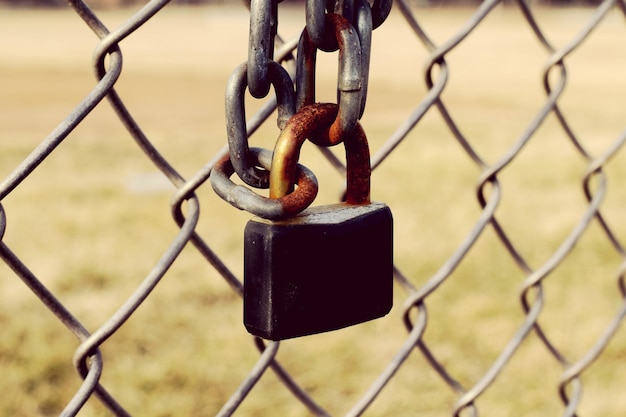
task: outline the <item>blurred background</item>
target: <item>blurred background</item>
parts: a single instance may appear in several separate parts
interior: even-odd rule
[[[498,4],[459,44],[444,55],[450,73],[437,66],[428,73],[426,65],[433,50],[420,41],[397,8],[373,35],[368,102],[362,121],[374,155],[427,99],[433,84],[444,84],[440,97],[456,125],[482,163],[475,161],[436,107],[431,105],[400,146],[373,172],[372,198],[388,203],[395,216],[395,264],[416,289],[426,288],[433,278],[446,278],[427,298],[427,324],[422,339],[446,371],[467,390],[482,380],[527,318],[519,296],[533,271],[550,270],[543,282],[539,323],[567,362],[560,362],[533,331],[518,346],[510,362],[475,402],[481,414],[503,417],[562,415],[565,407],[558,389],[567,366],[584,358],[624,307],[619,285],[625,255],[618,243],[626,240],[626,154],[619,145],[625,126],[626,27],[622,8],[614,5],[585,41],[564,58],[565,71],[552,62],[553,53],[541,42],[516,2]],[[113,315],[150,272],[180,230],[170,211],[174,188],[140,149],[104,99],[38,168],[1,201],[8,220],[2,240],[89,331],[95,331]],[[133,416],[214,416],[245,380],[260,354],[242,324],[241,299],[193,245],[188,244],[159,284],[127,322],[101,346],[105,367],[100,381]],[[185,179],[193,178],[226,144],[224,90],[232,70],[247,59],[249,15],[244,2],[231,0],[220,2],[172,2],[119,44],[125,61],[115,89],[153,145]],[[91,57],[100,40],[64,1],[0,1],[0,178],[7,178],[98,84]],[[0,416],[57,416],[82,384],[71,360],[79,343],[4,262],[0,266]],[[405,311],[417,322],[418,310],[404,304],[414,293],[396,284],[394,310],[384,318],[347,329],[283,342],[276,357],[290,374],[330,415],[344,415],[362,396],[406,343]],[[449,386],[423,352],[415,348],[364,416],[449,416],[461,393]],[[626,408],[625,383],[626,333],[621,329],[582,376],[585,392],[576,410],[582,415],[622,417]],[[241,279],[243,229],[250,216],[220,200],[206,181],[198,187],[201,215],[195,230],[235,275]],[[531,3],[537,23],[555,50],[566,50],[599,11],[594,2]],[[412,10],[435,45],[444,45],[474,18],[479,2],[412,2]],[[313,414],[268,370],[234,415],[246,416],[308,416]],[[321,181],[317,204],[337,201],[345,181],[313,147],[306,145],[300,158]],[[497,203],[494,213],[515,249],[532,271],[526,271],[488,223],[453,269],[448,266],[482,218],[481,198]],[[121,26],[146,2],[88,1],[109,30]],[[601,212],[612,234],[594,217],[566,256],[560,250],[591,207],[584,188],[591,169],[590,194],[603,193]],[[318,54],[318,100],[336,101],[337,54]],[[285,40],[298,37],[305,24],[302,2],[285,0],[279,7],[279,32]],[[578,143],[552,111],[535,129],[533,124],[549,98],[546,86],[559,93],[558,104]],[[272,149],[278,134],[274,115],[250,138],[254,145]],[[507,158],[512,149],[516,156],[497,175],[498,184],[479,188],[485,172]],[[92,397],[78,415],[108,417],[111,413]],[[248,117],[264,104],[246,95]],[[517,144],[531,128],[531,137],[522,147]]]
[[[0,0],[0,4],[23,7],[65,7],[66,1],[62,0]],[[409,2],[415,5],[428,6],[441,6],[476,5],[482,2],[478,0],[412,0]],[[586,5],[596,5],[601,3],[601,0],[534,0],[530,3],[559,6]],[[145,3],[140,0],[92,0],[87,3],[94,7],[113,7],[126,6]],[[234,0],[176,0],[171,3],[183,5],[223,4],[232,3]],[[283,0],[283,2],[293,4],[304,3],[304,0]]]

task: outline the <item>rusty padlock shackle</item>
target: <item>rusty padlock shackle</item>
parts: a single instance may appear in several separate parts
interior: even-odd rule
[[[361,112],[361,106],[362,96],[361,92],[363,79],[360,41],[355,29],[348,20],[338,14],[325,14],[326,26],[333,29],[333,33],[339,46],[340,67],[337,87],[339,108],[336,118],[329,130],[331,139],[336,143],[342,142],[344,136],[352,131],[358,122]],[[306,28],[302,33],[298,46],[296,88],[296,111],[305,106],[315,103],[315,69],[317,49]]]
[[[235,207],[266,219],[278,220],[290,217],[302,211],[312,203],[318,193],[318,183],[314,173],[301,164],[296,164],[294,177],[297,181],[298,188],[293,192],[280,198],[267,198],[257,194],[247,187],[235,184],[230,178],[235,171],[230,156],[227,154],[213,166],[210,177],[211,184],[216,193],[223,199]],[[256,163],[265,169],[270,169],[273,161],[273,153],[267,149],[257,148],[250,148],[249,151]]]
[[[303,107],[288,121],[278,138],[274,151],[270,172],[270,198],[282,198],[291,192],[296,174],[300,150],[304,142],[309,139],[319,146],[332,146],[337,144],[330,135],[330,130],[339,110],[339,105],[328,103],[318,103]],[[370,186],[371,170],[369,148],[366,136],[361,126],[357,123],[351,133],[346,135],[343,141],[346,153],[346,180],[347,186],[346,203],[356,205],[370,204]]]
[[[244,100],[244,96],[248,83],[248,63],[246,62],[237,67],[231,75],[227,83],[225,105],[227,135],[232,164],[237,174],[244,182],[252,187],[266,189],[269,185],[269,176],[267,171],[259,169],[252,161],[253,157],[249,149]],[[292,80],[287,71],[277,62],[269,61],[267,69],[269,79],[275,90],[277,101],[278,117],[277,121],[278,127],[282,129],[285,123],[295,113],[295,95]]]

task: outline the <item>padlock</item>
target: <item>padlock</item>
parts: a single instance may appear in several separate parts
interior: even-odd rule
[[[392,307],[393,287],[393,219],[389,207],[382,203],[370,202],[370,182],[371,170],[367,140],[359,124],[344,140],[347,166],[347,189],[345,202],[309,208],[295,216],[284,220],[273,221],[257,217],[249,221],[245,229],[244,254],[244,323],[249,333],[266,339],[279,340],[334,330],[371,320],[386,315]],[[280,136],[275,149],[270,172],[270,198],[280,198],[291,191],[301,144],[308,138],[318,144],[337,113],[337,105],[318,105],[304,107],[290,119]],[[328,137],[325,144],[333,143]]]

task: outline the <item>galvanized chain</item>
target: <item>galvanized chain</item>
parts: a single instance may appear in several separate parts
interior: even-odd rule
[[[371,54],[372,31],[381,25],[390,13],[392,2],[388,0],[375,1],[372,6],[365,0],[342,0],[325,2],[321,1],[306,0],[306,30],[303,32],[299,47],[298,63],[299,73],[297,79],[298,107],[315,102],[315,57],[317,49],[330,53],[341,48],[338,84],[338,103],[340,107],[337,123],[330,131],[337,132],[331,136],[340,137],[350,132],[364,113],[367,95]]]
[[[226,95],[226,112],[229,153],[218,165],[211,180],[217,193],[234,206],[271,219],[283,217],[290,213],[298,212],[311,203],[311,199],[294,197],[293,201],[298,201],[298,206],[285,209],[285,204],[263,198],[241,186],[237,186],[228,178],[235,172],[244,183],[256,188],[268,188],[268,170],[260,168],[259,151],[251,151],[248,143],[249,135],[245,128],[245,115],[244,94],[247,87],[253,97],[262,98],[268,94],[271,85],[275,86],[278,103],[278,126],[281,130],[290,116],[304,106],[315,103],[315,70],[317,49],[332,51],[340,49],[340,60],[338,84],[338,110],[336,119],[329,129],[330,145],[338,144],[354,129],[365,109],[371,50],[372,30],[383,22],[391,11],[391,0],[376,1],[372,7],[366,0],[327,2],[307,2],[306,7],[307,24],[299,40],[297,70],[295,75],[296,93],[292,91],[288,73],[274,59],[274,40],[278,34],[278,2],[253,0],[248,3],[250,10],[250,29],[248,51],[248,61],[235,70],[228,84]],[[325,151],[326,155],[337,165],[341,165],[332,153]],[[326,13],[327,6],[332,6],[334,13]],[[312,40],[308,31],[313,31],[316,41]],[[297,102],[294,111],[293,98],[296,94]],[[316,182],[315,176],[309,176],[312,182]]]
[[[417,97],[414,111],[374,154],[372,169],[385,164],[392,153],[431,109],[438,112],[455,140],[478,169],[476,200],[481,210],[470,230],[454,251],[431,277],[408,276],[403,265],[395,265],[396,281],[406,292],[401,312],[407,332],[405,339],[389,341],[396,344],[396,352],[346,415],[355,417],[365,413],[402,369],[419,372],[424,370],[407,359],[417,352],[448,387],[455,398],[451,415],[478,415],[481,397],[496,384],[498,377],[510,367],[521,346],[535,335],[545,353],[563,370],[553,394],[561,399],[566,417],[580,414],[584,379],[621,328],[626,316],[626,250],[619,234],[603,211],[610,180],[605,168],[624,150],[626,130],[597,156],[587,149],[558,102],[568,87],[567,60],[615,10],[626,16],[626,3],[616,0],[604,0],[587,23],[564,47],[555,47],[536,19],[530,3],[519,0],[509,6],[517,8],[546,53],[543,81],[545,101],[515,141],[495,162],[489,162],[478,151],[476,140],[469,137],[451,114],[453,106],[442,98],[452,70],[447,58],[503,1],[491,0],[482,3],[464,26],[443,43],[435,44],[406,0],[396,0],[395,5],[429,55],[423,74],[428,91],[424,97]],[[98,38],[93,63],[98,82],[73,111],[0,184],[0,203],[18,188],[105,97],[144,154],[176,187],[170,207],[173,220],[179,228],[163,255],[111,317],[91,331],[63,304],[7,243],[4,236],[11,215],[0,205],[0,257],[79,342],[72,360],[82,382],[59,415],[77,416],[91,396],[98,399],[112,416],[127,416],[132,414],[102,383],[105,362],[101,349],[147,299],[189,241],[237,294],[242,295],[242,284],[197,229],[201,203],[195,192],[205,185],[212,172],[237,173],[245,183],[259,188],[268,185],[263,172],[271,165],[271,152],[248,146],[248,137],[278,109],[278,124],[281,129],[298,108],[315,102],[315,51],[333,51],[346,44],[353,53],[340,68],[337,106],[344,105],[344,121],[337,123],[338,137],[362,116],[367,92],[367,71],[371,30],[379,26],[390,13],[391,1],[306,1],[306,34],[300,42],[296,92],[291,83],[293,76],[278,63],[290,58],[299,38],[287,42],[277,41],[277,3],[273,1],[251,1],[251,31],[248,61],[234,72],[227,95],[229,138],[235,137],[229,159],[227,147],[187,180],[181,176],[141,129],[114,88],[123,68],[120,42],[140,28],[168,3],[162,0],[152,0],[115,31],[110,31],[92,10],[81,0],[70,0],[70,5]],[[443,353],[436,341],[426,340],[427,326],[433,322],[428,307],[440,302],[434,296],[444,284],[454,285],[455,272],[490,228],[502,247],[524,276],[519,298],[521,320],[495,358],[476,378],[466,385],[448,362],[437,358]],[[533,266],[497,214],[506,190],[500,179],[552,115],[585,165],[580,184],[588,205],[561,243],[541,264]],[[594,343],[581,356],[571,358],[561,351],[539,318],[551,300],[545,288],[554,270],[572,256],[573,249],[584,237],[593,223],[599,228],[622,263],[615,273],[620,306]],[[279,342],[253,341],[261,356],[238,387],[227,386],[234,393],[216,414],[225,417],[235,414],[267,370],[271,368],[285,388],[315,416],[331,415],[315,399],[312,391],[278,362]],[[274,85],[277,95],[247,121],[241,98],[247,85],[253,98],[266,97]],[[223,197],[237,205],[259,199],[247,187],[237,186]],[[315,187],[312,173],[300,166],[301,191]],[[257,204],[264,215],[270,202],[261,199]],[[283,216],[282,208],[273,208],[276,217]],[[353,47],[359,43],[359,60]],[[142,415],[142,410],[131,410],[135,414]],[[359,98],[350,95],[359,90]],[[241,206],[252,212],[257,209]]]
[[[278,5],[278,0],[265,1],[261,0],[251,0],[250,5],[250,30],[248,56],[248,66],[247,75],[249,87],[251,95],[257,98],[263,98],[268,94],[270,85],[269,72],[269,63],[273,61],[274,45],[274,40],[277,33]]]
[[[226,119],[228,140],[232,164],[239,177],[247,184],[257,188],[265,188],[269,187],[267,171],[258,168],[258,160],[256,165],[248,144],[248,139],[251,133],[246,129],[244,95],[247,88],[252,96],[256,98],[266,98],[272,84],[276,87],[276,94],[279,99],[278,107],[279,111],[278,122],[279,129],[294,112],[294,96],[291,78],[285,69],[273,60],[274,54],[275,39],[277,35],[278,13],[278,0],[265,1],[261,0],[253,0],[247,3],[250,10],[250,27],[248,51],[248,60],[234,71],[228,83],[226,95]]]
[[[365,107],[369,74],[369,68],[371,49],[372,31],[381,25],[387,18],[391,10],[392,0],[376,0],[371,6],[366,0],[348,1],[341,0],[335,2],[334,7],[331,0],[327,6],[324,1],[306,0],[306,33],[315,47],[323,51],[330,52],[338,50],[337,40],[331,35],[336,31],[327,24],[329,17],[327,10],[332,10],[332,12],[343,17],[352,25],[358,37],[361,53],[361,59],[360,70],[361,74],[360,97],[361,105],[358,118],[362,117]],[[340,78],[344,75],[340,69]],[[340,79],[340,92],[342,83]]]
[[[244,96],[252,63],[247,62],[236,68],[229,80],[226,93],[226,119],[228,142],[232,164],[239,177],[246,183],[257,188],[268,188],[268,180],[267,171],[258,169],[251,159],[248,142],[249,135],[246,128]],[[267,81],[274,86],[276,92],[278,112],[278,125],[281,129],[295,111],[294,93],[291,78],[284,68],[274,61],[269,61],[265,63]]]
[[[360,116],[362,98],[361,89],[363,84],[364,76],[362,69],[360,41],[353,27],[347,19],[335,14],[327,16],[327,27],[332,33],[340,53],[339,77],[337,86],[338,96],[338,115],[330,129],[331,135],[337,143],[354,129]],[[297,96],[297,110],[306,105],[315,103],[315,80],[316,50],[307,33],[309,31],[304,31],[300,40],[299,48],[296,86]]]

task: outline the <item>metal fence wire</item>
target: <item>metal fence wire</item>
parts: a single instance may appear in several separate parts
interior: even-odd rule
[[[541,23],[542,8],[525,1],[489,0],[448,17],[461,25],[452,33],[431,33],[428,10],[401,0],[372,2],[326,1],[346,16],[365,14],[369,27],[347,18],[349,33],[358,32],[359,42],[342,52],[342,59],[358,48],[359,71],[349,75],[349,64],[339,70],[338,88],[347,130],[375,99],[367,94],[367,68],[383,56],[371,40],[388,25],[404,25],[406,38],[393,40],[413,64],[408,68],[384,67],[402,73],[405,85],[391,85],[406,104],[406,117],[380,140],[386,103],[364,113],[362,121],[369,131],[374,199],[387,195],[395,216],[395,306],[388,317],[353,328],[281,342],[253,338],[216,362],[210,358],[226,338],[210,322],[204,324],[206,361],[192,365],[208,377],[220,368],[232,368],[220,385],[198,389],[194,415],[472,415],[623,415],[626,405],[623,397],[626,338],[619,331],[626,312],[626,297],[623,204],[623,147],[626,131],[606,133],[606,119],[622,125],[626,62],[622,50],[607,49],[593,37],[604,29],[624,46],[626,3],[620,0],[604,0],[595,8],[575,9],[587,22],[567,33],[553,33]],[[152,295],[189,244],[222,277],[232,295],[243,295],[242,278],[219,255],[224,241],[239,241],[243,229],[236,225],[229,229],[234,237],[221,238],[198,226],[202,216],[214,216],[214,208],[197,195],[212,190],[209,179],[213,167],[228,151],[225,137],[219,136],[221,151],[205,158],[209,162],[185,179],[138,124],[115,88],[122,74],[122,42],[138,33],[169,4],[164,0],[150,1],[112,31],[82,0],[69,0],[70,6],[99,41],[92,54],[98,83],[67,116],[1,183],[0,256],[14,273],[2,276],[6,306],[11,295],[7,290],[17,276],[79,342],[73,353],[73,364],[79,376],[72,397],[65,397],[72,376],[46,380],[61,409],[44,405],[37,392],[11,374],[27,365],[4,347],[0,354],[3,379],[14,381],[23,397],[34,397],[40,415],[146,415],[146,403],[159,403],[164,411],[188,385],[173,391],[170,374],[119,386],[107,379],[107,363],[124,349],[122,327],[153,301]],[[147,159],[174,185],[170,211],[178,232],[163,230],[159,238],[170,246],[128,296],[119,293],[119,308],[93,329],[46,282],[45,272],[35,272],[7,239],[12,219],[7,202],[95,109],[106,99]],[[280,37],[282,7],[306,9],[306,25],[314,45],[331,50],[325,8],[314,2],[288,4],[254,1],[243,4],[251,11],[248,64],[233,73],[243,81],[227,90],[228,137],[239,135],[239,147],[262,126],[275,126],[277,101],[282,122],[294,112],[294,92],[273,93],[269,74],[276,61],[295,79],[300,33],[291,38]],[[473,49],[472,38],[489,19],[498,19],[504,8],[515,17],[516,32],[537,50],[535,62],[517,61],[520,44],[510,44],[506,56],[485,58],[486,51]],[[508,114],[512,121],[497,111],[507,103],[492,103],[493,114],[472,114],[485,88],[509,91],[515,103],[522,81],[496,71],[506,61],[537,78],[533,114]],[[600,96],[592,94],[603,76],[585,75],[587,89],[570,88],[578,54],[590,43],[596,52],[594,65],[616,79]],[[576,132],[580,113],[561,103],[574,90],[576,104],[592,110],[589,132],[600,132],[607,141]],[[162,327],[162,346],[179,342],[173,329],[183,324],[154,318],[145,328]],[[471,198],[461,201],[450,186],[437,181],[445,170],[452,170]],[[487,149],[482,140],[493,126],[509,123],[509,136],[492,141]],[[170,387],[140,403],[129,400],[148,385]],[[462,78],[470,65],[492,75],[483,84]],[[345,174],[343,159],[323,148],[330,166]],[[547,242],[540,237],[563,217],[569,221]],[[457,73],[470,96],[455,96],[451,90]],[[132,358],[122,367],[129,375],[146,365]],[[526,182],[515,182],[518,166],[531,173]],[[454,66],[457,55],[471,54],[466,66]],[[3,325],[23,319],[4,310]],[[530,205],[509,204],[506,195],[516,195]],[[358,89],[356,105],[348,106],[347,93]],[[252,102],[258,110],[246,120],[245,108]],[[251,174],[246,183],[257,181],[255,167],[243,167]],[[436,118],[445,130],[427,130]],[[374,72],[368,89],[381,88]],[[214,278],[203,270],[195,275],[198,280]],[[376,184],[379,172],[394,180]],[[541,211],[525,217],[532,202]],[[43,369],[33,369],[30,378],[39,379]],[[552,10],[565,18],[572,9]],[[16,402],[13,415],[25,415]],[[445,162],[453,154],[461,155],[455,162]],[[204,39],[206,45],[227,40]],[[330,404],[329,391],[340,399]],[[236,333],[248,337],[242,324]],[[176,310],[176,295],[168,308]],[[4,145],[18,138],[3,137]],[[430,218],[421,208],[431,207]],[[201,322],[204,311],[192,319]],[[432,147],[419,147],[431,139]],[[359,13],[348,11],[359,4]],[[256,363],[248,362],[253,351]]]

